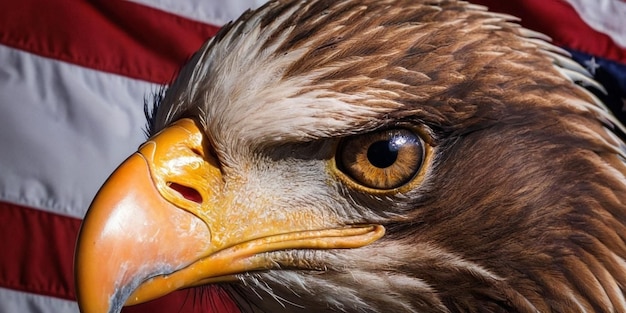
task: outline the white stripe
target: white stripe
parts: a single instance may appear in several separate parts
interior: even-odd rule
[[[36,313],[77,313],[79,312],[77,303],[75,302],[52,297],[42,296],[30,293],[21,292],[9,289],[0,288],[0,313],[17,313],[21,312]]]
[[[74,217],[82,218],[95,193],[114,168],[144,140],[143,98],[157,89],[156,85],[41,57],[0,45],[0,139],[0,200],[6,201]]]
[[[614,42],[623,48],[626,48],[626,2],[618,0],[566,0],[569,4],[573,6],[582,19],[586,23],[592,28],[597,31],[605,34],[612,38]]]
[[[263,0],[239,0],[235,1],[215,0],[190,0],[186,1],[174,0],[129,0],[131,1],[172,13],[194,20],[214,25],[222,25],[238,17],[246,10],[257,8],[267,1]]]

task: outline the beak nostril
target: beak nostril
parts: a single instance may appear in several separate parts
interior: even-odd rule
[[[174,190],[184,197],[185,199],[198,203],[202,203],[202,197],[201,195],[196,189],[176,183],[172,182],[168,182],[168,187]]]
[[[191,151],[196,155],[202,157],[204,157],[203,153],[198,149],[196,148],[192,148]]]

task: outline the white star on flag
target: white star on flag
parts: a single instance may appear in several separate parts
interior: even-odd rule
[[[584,63],[587,69],[592,75],[596,75],[596,70],[601,67],[600,66],[596,61],[594,56],[590,60],[584,61]]]

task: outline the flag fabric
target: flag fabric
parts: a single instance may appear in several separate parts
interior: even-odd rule
[[[131,2],[116,0],[21,0],[0,2],[0,312],[77,312],[72,269],[73,250],[80,222],[92,198],[109,173],[144,140],[145,118],[143,114],[144,100],[173,78],[177,70],[202,43],[216,33],[219,27],[248,9],[258,7],[264,0],[136,0]],[[549,35],[555,44],[566,49],[603,84],[608,93],[596,92],[620,119],[624,120],[626,100],[626,2],[622,0],[473,0],[495,10],[520,17],[523,26]],[[237,312],[236,308],[225,294],[205,288],[201,293],[182,291],[149,303],[126,308],[123,312]]]

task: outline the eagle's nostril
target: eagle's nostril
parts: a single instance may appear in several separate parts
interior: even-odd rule
[[[186,186],[176,183],[172,182],[168,182],[168,187],[174,190],[184,197],[185,199],[198,203],[202,203],[202,197],[200,193],[195,189],[191,187]]]

